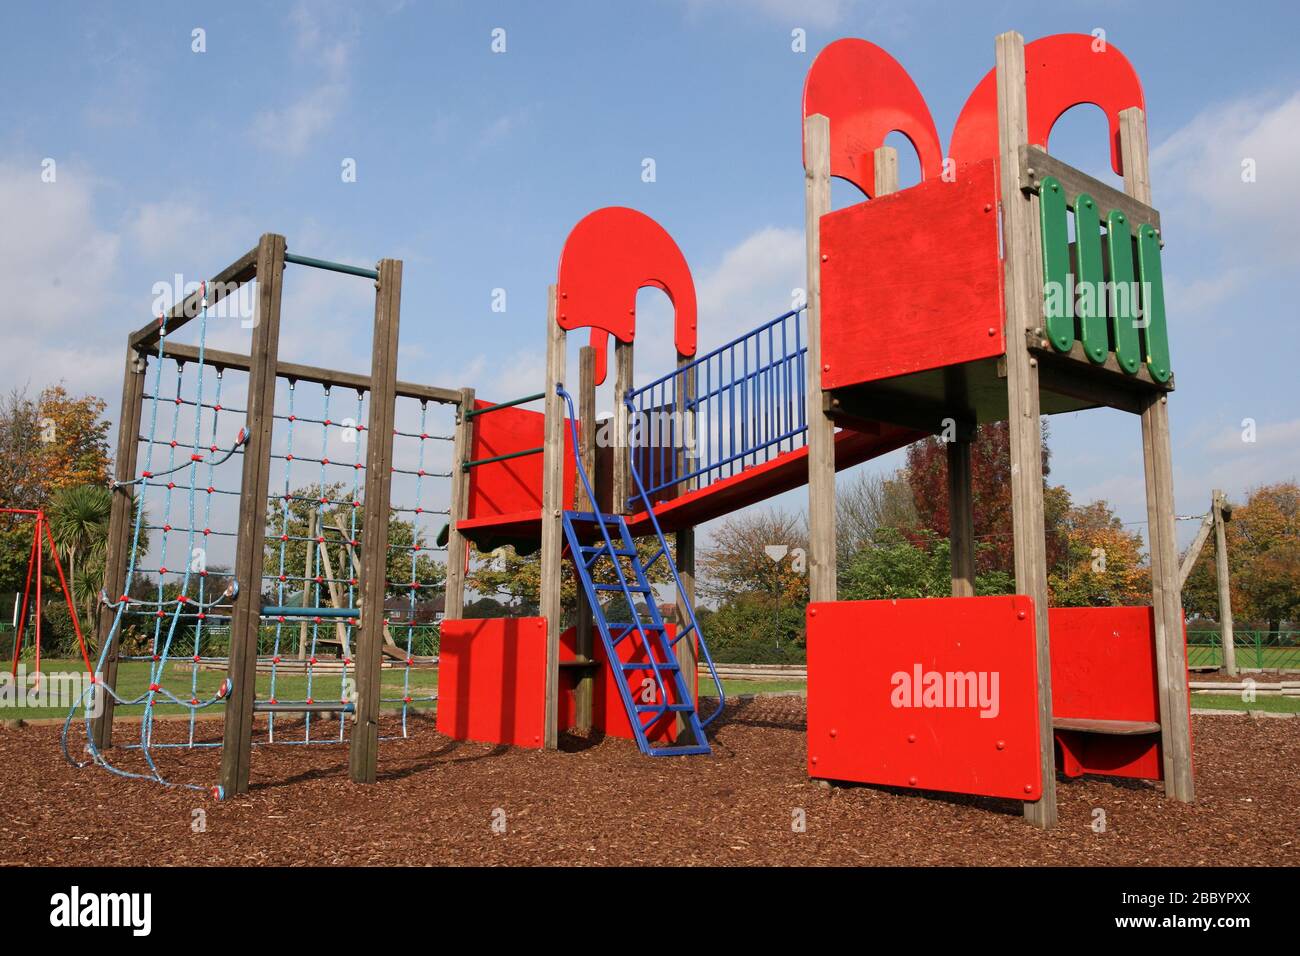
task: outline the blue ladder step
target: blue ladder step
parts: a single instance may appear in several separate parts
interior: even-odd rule
[[[652,665],[647,662],[625,662],[620,664],[621,668],[626,671],[641,670],[653,670]],[[676,671],[680,669],[676,662],[671,663],[665,662],[657,665],[659,670],[664,671]]]
[[[634,709],[639,713],[655,712],[664,713],[672,712],[677,713],[694,712],[696,708],[693,703],[684,703],[680,704],[673,704],[665,706],[661,705],[637,705]]]
[[[614,555],[622,557],[633,558],[637,556],[637,552],[633,550],[621,549],[616,548],[612,551],[603,545],[585,546],[580,547],[580,551],[585,555]]]
[[[652,593],[651,588],[631,585],[625,587],[620,584],[595,584],[593,588],[597,591],[606,592],[610,591],[643,594],[647,594]]]

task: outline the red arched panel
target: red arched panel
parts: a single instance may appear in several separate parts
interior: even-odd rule
[[[942,153],[935,124],[924,98],[906,70],[886,50],[859,38],[844,38],[831,43],[820,52],[807,73],[804,90],[803,115],[824,114],[830,121],[831,151],[831,174],[851,182],[870,197],[875,191],[873,153],[896,130],[908,138],[917,151],[923,180],[941,175]]]
[[[567,330],[591,327],[591,344],[596,350],[596,380],[599,385],[606,378],[608,333],[629,344],[635,337],[636,294],[641,287],[654,286],[664,291],[674,306],[674,338],[678,354],[694,355],[696,350],[697,320],[696,294],[690,270],[681,251],[667,231],[648,215],[626,207],[606,207],[588,214],[573,229],[566,239],[560,259],[557,283],[558,325]]]
[[[1078,104],[1094,104],[1105,113],[1109,126],[1111,165],[1116,174],[1123,175],[1119,138],[1119,112],[1132,106],[1146,108],[1138,74],[1120,50],[1107,43],[1103,51],[1094,51],[1095,37],[1084,34],[1061,34],[1045,37],[1027,44],[1025,50],[1029,142],[1047,148],[1052,127],[1064,113]],[[990,70],[971,93],[954,127],[949,153],[959,166],[998,156],[996,70]]]

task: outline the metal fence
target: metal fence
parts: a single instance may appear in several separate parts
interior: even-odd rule
[[[1234,645],[1237,668],[1271,670],[1300,670],[1300,631],[1234,630]],[[1187,633],[1187,656],[1189,669],[1218,668],[1223,666],[1222,640],[1221,631],[1199,630]]]

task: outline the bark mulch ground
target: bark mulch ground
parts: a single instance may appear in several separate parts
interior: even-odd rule
[[[1280,865],[1300,860],[1300,719],[1194,717],[1198,800],[1191,806],[1166,800],[1154,785],[1094,778],[1059,785],[1060,826],[1046,833],[1022,823],[1019,804],[956,796],[906,794],[876,787],[824,787],[808,781],[805,771],[803,699],[788,697],[742,701],[730,707],[717,731],[713,758],[645,759],[629,741],[567,739],[560,754],[453,741],[436,733],[430,716],[414,718],[411,738],[381,743],[380,782],[371,788],[349,783],[346,747],[259,747],[254,752],[252,792],[219,804],[201,793],[118,778],[96,768],[73,769],[60,758],[57,727],[35,726],[0,731],[0,864],[231,864],[235,865],[426,864],[981,864]],[[162,751],[159,764],[176,779],[208,784],[217,780],[219,750]],[[115,751],[128,767],[139,766],[139,752]],[[181,732],[182,725],[159,724],[157,739]],[[206,812],[206,830],[193,832],[196,808]],[[1106,832],[1093,831],[1096,808],[1105,812]],[[800,810],[807,824],[803,833],[791,826]],[[217,740],[219,722],[204,728]]]

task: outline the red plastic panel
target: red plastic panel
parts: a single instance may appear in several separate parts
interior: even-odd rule
[[[1088,103],[1101,107],[1108,120],[1112,169],[1122,176],[1123,172],[1119,141],[1119,112],[1132,106],[1146,108],[1139,76],[1122,52],[1107,42],[1101,51],[1095,50],[1096,38],[1082,34],[1059,34],[1035,40],[1025,46],[1028,141],[1048,149],[1050,132],[1058,119],[1073,106]],[[954,127],[948,154],[959,166],[999,155],[996,80],[996,70],[990,70],[971,93]]]
[[[540,452],[529,456],[474,467],[470,470],[468,517],[475,518],[540,510],[542,497],[543,456]],[[474,420],[470,458],[477,460],[539,447],[543,444],[544,415],[539,412],[512,407],[478,416]],[[564,450],[564,501],[571,501],[575,478],[574,462],[566,418]],[[490,406],[492,402],[476,401],[475,408]]]
[[[447,619],[442,622],[438,682],[437,730],[455,739],[540,748],[543,740],[544,690],[546,655],[546,622],[544,618],[516,618],[512,619]]]
[[[1094,608],[1050,608],[1049,619],[1054,717],[1160,722],[1154,634],[1154,612],[1150,606]],[[1057,731],[1061,770],[1071,777],[1086,773],[1157,780],[1164,778],[1159,735],[1119,736]]]
[[[1033,604],[1029,597],[1017,596],[819,603],[808,608],[808,772],[812,777],[1031,800],[1041,797]]]
[[[696,349],[696,293],[690,270],[678,246],[666,230],[646,214],[626,207],[608,207],[594,211],[577,223],[566,239],[560,259],[557,284],[559,326],[567,330],[592,327],[591,345],[596,349],[596,383],[602,384],[607,373],[607,332],[628,343],[635,339],[636,293],[645,286],[663,289],[675,307],[674,338],[678,354],[694,356]]]
[[[889,53],[869,41],[845,37],[826,46],[813,62],[806,77],[803,99],[803,117],[821,113],[829,118],[832,174],[855,184],[867,197],[875,194],[873,154],[891,132],[898,131],[907,137],[917,151],[923,180],[940,176],[942,169],[942,153],[935,124],[925,100],[909,74]]]
[[[821,219],[822,277],[822,384],[830,389],[997,356],[1004,354],[1003,266],[999,256],[995,170],[991,160],[965,168],[952,183],[937,178],[896,193],[827,214]]]
[[[630,740],[634,739],[628,719],[611,670],[608,665],[603,643],[596,634],[593,658],[603,665],[597,669],[593,692],[593,726],[607,735]],[[562,693],[560,698],[559,727],[569,729],[575,725],[573,688],[581,671],[565,667],[562,671]],[[661,719],[648,733],[648,738],[657,743],[676,740],[676,721],[671,716]],[[570,628],[561,636],[561,661],[571,661],[575,659],[576,628]],[[651,677],[650,672],[633,671],[629,677],[630,685],[635,691],[643,677]],[[624,661],[632,661],[630,641],[625,641],[619,647]],[[670,637],[675,634],[676,626],[670,623],[667,628]],[[698,674],[692,676],[698,700]]]

